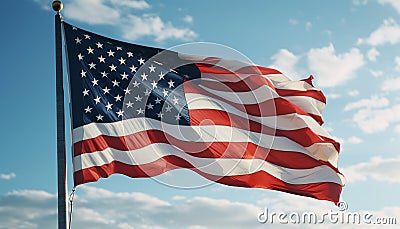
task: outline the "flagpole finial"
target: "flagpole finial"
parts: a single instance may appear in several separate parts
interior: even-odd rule
[[[57,0],[56,0],[52,2],[52,7],[54,11],[59,12],[61,11],[63,7],[63,3],[61,1]]]

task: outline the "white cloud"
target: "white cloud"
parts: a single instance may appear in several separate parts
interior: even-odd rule
[[[389,19],[385,19],[382,25],[373,32],[370,34],[368,38],[359,38],[357,42],[357,44],[368,44],[372,46],[376,46],[381,45],[388,43],[393,44],[400,42],[400,27],[394,19],[390,18]]]
[[[397,71],[400,71],[400,56],[396,56],[394,62],[395,60],[396,67],[395,67]]]
[[[128,7],[140,10],[147,9],[151,8],[151,7],[146,1],[142,0],[135,1],[133,0],[111,0],[111,1],[115,6],[119,6]]]
[[[374,70],[369,70],[371,74],[375,77],[379,77],[383,75],[383,71],[379,71],[378,69],[378,71]]]
[[[193,23],[193,17],[189,15],[187,15],[183,18],[183,22],[184,21],[188,23]]]
[[[384,91],[391,91],[400,90],[400,77],[396,78],[391,78],[384,80],[381,86],[381,89]]]
[[[171,22],[165,22],[158,16],[150,15],[146,14],[140,17],[133,15],[127,16],[129,24],[125,24],[125,30],[124,38],[134,40],[140,37],[145,36],[154,36],[156,41],[161,41],[172,38],[176,39],[185,40],[190,40],[198,36],[197,34],[189,29],[180,29],[173,26]]]
[[[400,133],[400,125],[396,125],[394,129],[394,130],[396,133]]]
[[[56,226],[57,211],[55,207],[57,202],[56,196],[47,192],[39,190],[21,190],[19,191],[14,191],[0,195],[0,228],[8,228],[12,229],[27,228],[55,228]]]
[[[312,27],[312,23],[309,21],[307,21],[305,25],[306,31],[309,31]]]
[[[350,90],[348,93],[349,96],[354,97],[358,96],[359,95],[359,91],[355,89],[354,90]]]
[[[163,20],[160,16],[149,14],[132,14],[131,9],[140,10],[150,9],[152,7],[146,1],[142,0],[131,1],[129,0],[113,0],[109,1],[103,0],[87,0],[83,1],[77,0],[71,0],[64,8],[63,13],[66,19],[70,19],[93,25],[108,25],[113,26],[119,30],[122,37],[129,40],[136,40],[143,37],[152,37],[155,41],[160,42],[168,39],[191,40],[198,36],[197,34],[189,28],[178,28],[173,25],[172,22]],[[192,16],[187,16],[183,19],[187,22],[193,21]],[[43,6],[44,6],[44,0],[34,0]]]
[[[319,48],[314,48],[309,50],[308,55],[308,62],[310,70],[313,71],[319,86],[324,87],[333,87],[344,83],[350,79],[354,77],[357,70],[364,65],[364,59],[361,53],[358,48],[353,48],[347,52],[339,54],[336,54],[333,44],[328,45],[330,46]]]
[[[191,228],[195,229],[212,228],[265,228],[269,224],[260,224],[257,220],[258,214],[266,208],[271,212],[296,212],[300,214],[304,212],[313,212],[320,216],[324,213],[330,211],[335,212],[339,210],[333,203],[300,196],[282,193],[273,198],[263,199],[256,204],[252,204],[228,200],[205,197],[191,197],[177,203],[171,204],[154,196],[142,193],[138,197],[136,193],[114,192],[98,188],[84,186],[78,189],[74,202],[74,208],[72,228],[95,228],[102,229],[109,228],[130,229],[134,228],[143,229],[154,228],[158,229],[167,228]],[[57,213],[56,208],[56,196],[47,192],[38,190],[13,191],[6,194],[0,194],[0,228],[8,228],[12,229],[23,228],[38,228],[45,229],[56,228]],[[374,179],[385,179],[384,174],[380,167],[388,166],[396,170],[396,159],[376,159],[383,161],[382,165],[373,166],[377,163],[366,162],[367,166],[356,165],[346,168],[352,181],[366,179],[362,176],[369,177],[373,175],[369,169],[376,171]],[[376,216],[400,216],[400,208],[388,206],[382,209],[368,209]],[[326,224],[330,228],[353,228],[354,225],[332,224]],[[313,224],[304,225],[288,224],[296,228],[313,228]],[[281,225],[276,219],[271,226],[278,228],[285,228],[289,225]],[[149,203],[150,207],[143,207],[142,203],[149,199],[156,200]],[[398,183],[399,176],[389,178]],[[146,196],[145,200],[140,200],[141,196]],[[167,203],[167,205],[159,205],[159,203]],[[104,198],[99,194],[105,194]]]
[[[352,144],[359,144],[363,142],[363,140],[355,136],[350,137],[349,140],[348,138],[346,142]]]
[[[50,10],[51,9],[50,5],[51,6],[52,1],[46,0],[34,0],[34,2],[38,3],[40,5],[42,9],[46,10]]]
[[[381,5],[385,5],[388,4],[392,6],[399,14],[400,12],[400,1],[396,0],[378,0],[378,1]]]
[[[186,197],[182,196],[175,196],[171,199],[177,201],[186,199]]]
[[[98,24],[113,25],[117,25],[120,20],[120,12],[115,8],[108,6],[104,4],[103,0],[88,0],[82,1],[78,0],[74,0],[66,5],[63,12],[66,18],[72,19],[90,24]]]
[[[351,103],[347,104],[344,109],[344,111],[348,111],[361,108],[377,108],[384,107],[388,106],[390,102],[389,101],[387,98],[378,96],[371,96],[371,98],[367,99],[362,99],[358,101]]]
[[[353,0],[353,4],[357,6],[362,5],[366,5],[368,2],[368,0]]]
[[[400,183],[400,170],[398,169],[400,166],[400,158],[389,158],[373,157],[368,161],[353,165],[342,169],[342,171],[346,176],[348,182],[362,181],[366,181],[368,179],[372,179],[380,181],[385,181],[395,183]],[[390,171],[390,174],[387,172]]]
[[[216,199],[205,197],[191,197],[173,204],[148,194],[135,192],[112,192],[108,190],[86,186],[78,188],[75,198],[72,228],[118,228],[122,229],[139,228],[233,228],[260,227],[256,217],[261,208],[251,204],[231,201],[224,199]],[[11,192],[0,196],[0,228],[41,228],[45,229],[56,228],[56,196],[45,191],[29,190]]]
[[[367,53],[367,56],[370,61],[372,62],[376,62],[376,58],[380,55],[380,52],[374,47],[375,48],[371,48]]]
[[[289,19],[289,24],[293,25],[297,25],[298,23],[298,21],[294,19]]]
[[[341,97],[341,94],[333,93],[328,93],[330,94],[326,94],[326,97],[330,99],[336,99]]]
[[[277,53],[272,56],[271,59],[273,62],[271,65],[271,67],[275,68],[283,73],[289,77],[293,79],[298,79],[300,78],[300,74],[296,69],[296,65],[298,62],[300,58],[288,50],[286,49],[280,49]]]
[[[358,111],[354,114],[352,119],[364,133],[376,133],[381,132],[387,129],[391,124],[395,124],[396,122],[400,122],[400,105],[395,105],[390,107],[382,109],[362,109]]]
[[[16,177],[16,174],[14,173],[4,174],[0,173],[0,179],[7,180],[8,180],[12,179]]]

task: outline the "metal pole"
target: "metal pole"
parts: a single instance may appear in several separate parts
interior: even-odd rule
[[[56,59],[56,91],[57,135],[57,166],[58,188],[58,229],[67,229],[67,202],[66,195],[67,191],[66,178],[66,157],[65,134],[64,102],[63,72],[62,55],[62,41],[61,26],[62,18],[60,14],[62,7],[61,1],[53,1],[52,6],[57,13],[55,16],[55,37]]]

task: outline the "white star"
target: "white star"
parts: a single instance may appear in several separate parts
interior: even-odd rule
[[[112,64],[113,65],[109,66],[111,70],[112,71],[116,71],[117,67],[116,66]]]
[[[179,113],[175,116],[175,120],[180,120],[181,117]]]
[[[96,66],[97,65],[92,62],[89,64],[91,70],[92,69],[96,69],[95,65]]]
[[[172,108],[169,104],[165,109],[166,109],[167,112],[171,112]]]
[[[150,102],[148,105],[146,105],[148,109],[153,109],[154,105],[153,106]]]
[[[176,105],[179,103],[179,99],[178,98],[174,96],[173,102],[175,106]]]
[[[80,73],[82,78],[85,77],[86,77],[86,71],[82,70],[81,73]]]
[[[85,96],[89,95],[89,90],[88,90],[85,88],[82,93],[83,93],[83,96]]]
[[[130,67],[131,71],[132,72],[136,72],[137,70],[137,68],[133,65]]]
[[[132,52],[127,52],[128,57],[133,57],[134,56]]]
[[[145,61],[142,57],[139,59],[138,60],[140,65],[142,65],[146,62]]]
[[[160,113],[157,113],[158,118],[163,118],[163,114],[164,115],[161,111]]]
[[[75,40],[76,42],[76,44],[81,44],[81,40],[82,41],[78,36]]]
[[[96,104],[100,103],[100,99],[101,99],[98,95],[94,100]]]
[[[123,59],[122,57],[119,59],[118,60],[120,63],[120,65],[125,65],[125,63],[126,59]]]
[[[107,109],[107,111],[111,110],[113,105],[112,103],[111,105],[108,101],[106,106],[105,106]]]
[[[153,82],[151,84],[153,89],[157,88],[157,81],[156,83],[153,79]]]
[[[85,35],[85,39],[90,39],[91,38],[90,35],[85,34],[84,37]]]
[[[114,58],[114,55],[115,51],[114,53],[111,49],[106,53],[110,56],[108,57],[113,56]]]
[[[104,116],[100,114],[96,116],[97,120],[97,121],[102,120],[103,120],[103,118]]]
[[[118,115],[118,117],[123,116],[124,111],[120,109],[118,112],[116,112]]]
[[[175,87],[174,86],[174,81],[171,80],[167,83],[169,84],[169,88]]]
[[[85,113],[91,113],[91,110],[94,109],[89,106],[83,110],[85,110]]]
[[[150,69],[150,73],[153,72],[155,72],[156,66],[155,68],[152,64],[149,68]]]
[[[107,74],[104,70],[102,73],[101,71],[101,74],[103,78],[106,77],[107,77],[108,73]]]
[[[133,107],[133,104],[135,104],[130,101],[127,102],[129,103],[126,103],[127,108]]]
[[[78,55],[78,60],[83,60],[84,56],[80,53]]]
[[[100,63],[103,63],[101,62],[105,63],[105,59],[107,58],[105,58],[101,55],[102,56],[98,57]]]
[[[165,89],[163,89],[163,93],[164,97],[167,97],[168,95],[168,91]]]
[[[139,87],[140,83],[136,81],[132,83],[134,87]]]
[[[115,81],[112,81],[113,87],[117,87],[116,86],[118,87],[120,82],[116,81],[118,80],[113,80]]]
[[[142,77],[142,81],[147,80],[147,76],[149,76],[147,74],[143,72],[141,76]]]
[[[131,90],[132,89],[125,88],[127,89],[124,89],[125,94],[130,94]]]
[[[123,74],[119,74],[122,76],[122,80],[127,79],[128,79],[128,77],[129,75],[124,72]]]
[[[151,93],[151,91],[147,89],[146,89],[145,93],[144,91],[145,96],[149,96]]]
[[[138,95],[137,97],[133,97],[137,100],[135,101],[140,101],[141,102],[142,101],[142,97],[141,97]]]
[[[122,47],[117,47],[116,50],[122,50]]]
[[[72,30],[77,30],[77,28],[76,27],[72,27]]]
[[[89,46],[87,50],[88,52],[88,54],[94,54],[93,50],[94,52],[94,49],[93,49]]]
[[[161,104],[161,99],[159,99],[158,96],[155,100],[156,105],[157,104]]]
[[[164,79],[164,75],[161,71],[159,75],[158,75],[160,80]]]
[[[121,101],[122,98],[123,97],[118,94],[115,98],[114,96],[116,102],[119,101]]]
[[[103,44],[99,42],[96,43],[97,48],[103,49],[101,48],[103,48]]]
[[[98,81],[95,77],[91,82],[92,82],[93,86],[98,85]]]
[[[104,93],[105,94],[109,93],[110,89],[107,88],[107,86],[103,89],[102,89]]]
[[[142,108],[138,108],[140,109],[136,110],[138,113],[139,114],[144,114],[145,110],[142,109]]]

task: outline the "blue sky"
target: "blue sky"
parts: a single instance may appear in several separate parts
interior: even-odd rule
[[[204,41],[226,45],[241,52],[257,64],[275,67],[293,79],[307,78],[311,73],[316,77],[315,86],[322,89],[329,101],[324,112],[325,128],[343,145],[338,165],[349,181],[341,195],[351,211],[368,211],[379,217],[393,216],[400,220],[400,120],[400,0],[282,1],[159,1],[95,0],[65,0],[62,13],[65,20],[79,27],[117,39],[145,45],[166,48],[187,42]],[[51,1],[44,0],[1,1],[0,25],[2,29],[0,46],[2,77],[0,94],[2,158],[0,162],[0,228],[54,228],[56,224],[56,142],[54,54],[54,12],[50,9]],[[257,213],[265,207],[278,211],[315,211],[320,212],[337,209],[332,203],[310,199],[268,190],[235,188],[216,184],[199,189],[184,190],[167,187],[151,179],[131,179],[116,175],[108,179],[78,187],[74,218],[74,228],[94,227],[101,228],[220,228],[267,227],[257,222]],[[72,182],[71,160],[68,160],[68,183],[71,190]],[[188,171],[180,174],[196,180],[198,175]],[[355,225],[344,225],[350,228]],[[343,225],[327,225],[333,227]]]

